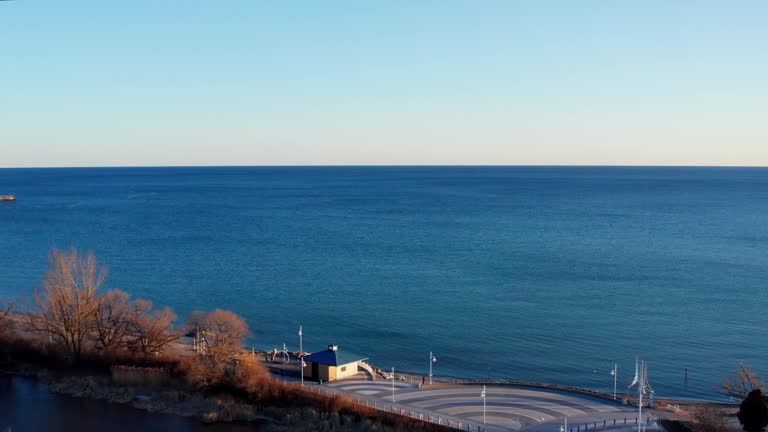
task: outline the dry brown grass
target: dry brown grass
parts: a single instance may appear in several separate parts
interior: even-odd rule
[[[353,431],[364,430],[391,431],[449,431],[449,428],[420,421],[407,417],[380,411],[357,404],[346,397],[328,397],[305,391],[294,385],[289,385],[277,379],[271,379],[269,373],[262,364],[246,355],[238,358],[237,363],[227,372],[221,374],[221,380],[217,383],[209,383],[209,391],[233,396],[246,404],[229,401],[209,416],[209,420],[221,420],[226,418],[243,420],[258,412],[267,417],[280,420],[279,424],[269,426],[268,430],[281,431]],[[252,407],[258,407],[259,411],[252,411]]]
[[[714,406],[701,406],[692,409],[690,414],[691,424],[696,432],[725,432],[728,430],[726,422],[726,413],[721,408]]]
[[[111,377],[113,382],[119,385],[142,387],[161,387],[170,385],[170,375],[166,369],[154,367],[140,367],[123,365],[111,366]]]

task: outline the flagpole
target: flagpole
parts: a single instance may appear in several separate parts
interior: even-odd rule
[[[301,382],[301,387],[305,386],[304,385],[303,372],[304,367],[303,354],[303,341],[302,326],[300,325],[298,334],[300,342],[299,359],[300,372]]]

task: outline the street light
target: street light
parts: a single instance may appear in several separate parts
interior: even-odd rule
[[[392,401],[395,402],[395,370],[393,365],[392,370],[391,376],[392,382]]]
[[[486,421],[486,385],[483,385],[483,390],[481,394],[481,397],[483,401],[483,422],[485,425]]]
[[[434,356],[432,352],[430,352],[429,355],[429,383],[431,386],[432,382],[433,373],[432,371],[433,367],[433,363],[436,362],[436,358]]]
[[[287,350],[286,343],[283,343],[283,374],[281,375],[285,376],[286,374],[286,370],[285,372],[287,362],[289,358]]]
[[[302,339],[303,337],[302,330],[302,326],[300,325],[298,333],[300,344],[299,357],[300,363],[300,367],[301,387],[304,387],[303,372],[305,366],[305,363],[303,359],[303,343]]]
[[[614,367],[611,371],[611,374],[614,378],[614,386],[613,399],[616,400],[617,398],[617,373],[618,375],[617,363],[615,363]]]

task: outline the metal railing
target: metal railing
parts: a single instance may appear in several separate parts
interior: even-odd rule
[[[597,421],[590,422],[574,425],[576,426],[569,425],[568,432],[581,432],[601,429],[601,430],[627,427],[628,426],[637,426],[639,422],[638,418],[628,418],[626,417],[622,419],[617,419]],[[657,420],[653,420],[648,416],[642,424],[644,430],[649,427],[654,429],[659,427]]]

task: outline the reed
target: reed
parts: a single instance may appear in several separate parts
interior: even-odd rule
[[[116,384],[125,386],[144,387],[165,387],[169,385],[171,377],[166,369],[155,367],[141,367],[125,365],[117,365],[110,368],[112,380]]]

